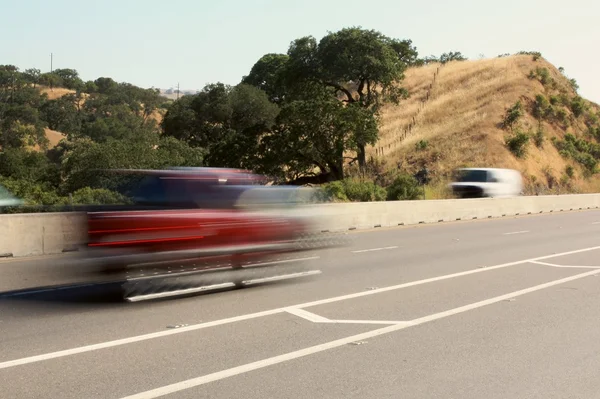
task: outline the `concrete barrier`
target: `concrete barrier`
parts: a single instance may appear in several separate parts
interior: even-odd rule
[[[509,198],[411,201],[354,203],[341,203],[310,206],[301,209],[299,214],[316,216],[317,224],[315,228],[322,231],[342,231],[424,223],[434,223],[461,220],[496,218],[508,216],[600,208],[600,194],[579,195],[534,196]],[[86,234],[85,214],[73,212],[69,213],[20,214],[0,215],[0,256],[24,256],[57,254],[75,249],[79,245],[85,242]]]
[[[27,256],[57,254],[75,249],[81,243],[85,241],[87,231],[85,214],[72,212],[73,213],[10,214],[0,215],[0,257],[15,256]]]

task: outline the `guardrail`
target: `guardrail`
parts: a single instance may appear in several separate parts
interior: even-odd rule
[[[339,203],[307,206],[299,212],[316,217],[318,230],[332,232],[416,224],[478,219],[497,218],[510,216],[600,208],[600,194],[583,194],[579,195],[529,196],[520,197],[448,200],[403,201],[355,203]],[[73,211],[58,213],[28,213],[0,215],[0,257],[10,257],[57,254],[74,250],[86,239],[86,218],[84,212]]]

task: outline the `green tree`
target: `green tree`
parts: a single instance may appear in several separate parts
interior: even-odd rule
[[[325,35],[318,44],[314,38],[310,37],[301,38],[293,42],[288,52],[290,58],[287,69],[288,80],[309,80],[334,89],[336,96],[346,103],[357,105],[377,115],[385,102],[398,103],[409,94],[400,85],[409,62],[416,59],[417,54],[410,41],[402,41],[390,38],[374,30],[367,30],[356,26]],[[370,143],[359,140],[356,143],[357,159],[362,169],[366,163],[366,146]]]
[[[331,96],[327,90],[320,88],[321,94],[315,93],[308,98],[291,102],[282,107],[277,128],[270,134],[262,139],[260,152],[266,172],[284,178],[295,180],[303,176],[320,176],[328,180],[344,179],[344,160],[347,151],[357,150],[359,143],[373,143],[377,136],[377,122],[371,110],[361,107],[357,104],[346,104]]]
[[[61,87],[63,84],[61,77],[54,73],[45,73],[40,75],[39,82],[40,84],[48,86],[51,88],[57,87]]]
[[[258,88],[266,92],[270,101],[275,103],[280,104],[284,101],[286,92],[285,85],[285,78],[286,66],[290,56],[283,54],[279,54],[269,53],[260,58],[253,66],[249,74],[242,79],[242,83],[248,84]]]
[[[24,76],[26,81],[34,86],[32,87],[35,88],[37,84],[39,84],[40,79],[41,75],[41,71],[40,70],[35,68],[31,68],[24,71]]]
[[[64,88],[75,90],[82,90],[85,86],[84,82],[81,79],[77,71],[73,69],[57,69],[53,71],[53,74],[59,77],[62,83],[61,84]]]
[[[195,147],[205,148],[208,152],[206,159],[207,165],[251,168],[255,166],[260,139],[274,124],[279,111],[277,105],[270,102],[265,91],[243,83],[233,87],[219,83],[207,85],[200,93],[193,96],[185,96],[172,104],[161,123],[165,134],[186,142]]]
[[[0,70],[0,148],[13,148],[37,144],[43,147],[48,144],[44,132],[44,124],[39,115],[38,109],[44,100],[38,91],[28,84],[25,76],[15,67],[11,65],[1,65]]]
[[[444,53],[439,57],[439,61],[443,64],[453,61],[464,61],[468,59],[464,56],[463,56],[461,52],[454,52],[450,51],[452,52]]]
[[[41,117],[47,124],[50,129],[69,134],[77,134],[80,128],[79,111],[77,106],[78,102],[76,95],[69,94],[46,102],[40,107]]]

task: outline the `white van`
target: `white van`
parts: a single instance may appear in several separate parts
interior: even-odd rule
[[[456,169],[454,181],[450,185],[454,195],[459,198],[505,197],[512,197],[522,195],[523,187],[523,180],[520,172],[512,169],[490,168],[462,168],[457,170]]]

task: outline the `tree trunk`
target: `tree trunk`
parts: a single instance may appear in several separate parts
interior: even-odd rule
[[[332,175],[329,171],[328,173],[324,173],[314,176],[303,176],[288,182],[287,185],[292,185],[299,186],[307,184],[323,184],[335,180]]]
[[[361,172],[364,172],[366,168],[366,152],[365,145],[363,144],[358,144],[358,148],[357,155],[359,166]]]

